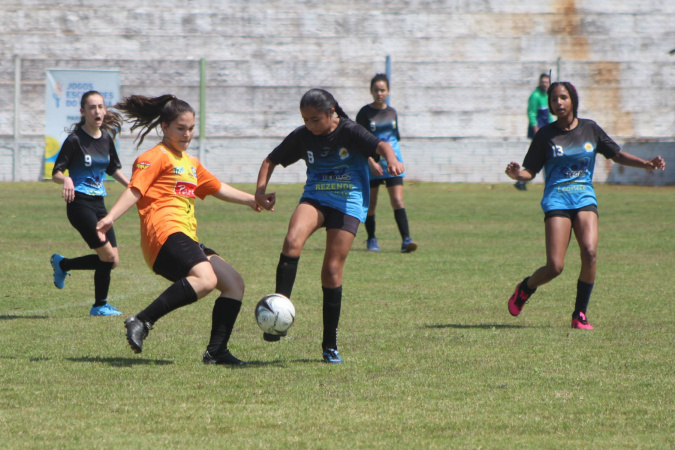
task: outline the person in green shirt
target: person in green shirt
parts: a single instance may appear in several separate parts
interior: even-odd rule
[[[553,117],[550,113],[548,107],[548,98],[547,91],[550,85],[550,76],[547,74],[541,74],[539,78],[539,83],[537,88],[533,91],[528,100],[527,114],[528,118],[528,126],[527,137],[532,139],[541,127],[554,121]],[[518,181],[513,185],[519,190],[526,190],[526,182]]]

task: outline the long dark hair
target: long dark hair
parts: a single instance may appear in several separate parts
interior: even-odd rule
[[[117,113],[113,111],[108,111],[106,108],[106,113],[104,117],[100,128],[105,131],[114,139],[118,132],[121,130],[123,122],[123,118]],[[80,105],[81,109],[84,109],[87,104],[87,99],[94,95],[98,95],[105,100],[100,92],[93,90],[91,90],[84,93],[81,98]],[[82,127],[86,121],[83,114],[79,122],[72,124],[72,126],[65,131],[69,134]]]
[[[305,107],[310,106],[330,115],[330,111],[334,108],[338,116],[344,118],[349,118],[343,110],[333,96],[326,90],[315,88],[316,89],[311,89],[305,93],[301,99],[300,104],[301,109]]]
[[[166,94],[158,97],[149,97],[138,95],[133,95],[125,98],[114,106],[118,110],[122,112],[127,119],[127,121],[132,123],[131,130],[132,134],[137,129],[142,129],[134,142],[138,141],[137,148],[141,145],[144,139],[149,132],[164,123],[170,123],[180,115],[186,112],[190,112],[194,115],[195,113],[192,107],[186,102],[177,98],[175,95]]]
[[[573,84],[564,80],[563,82],[555,82],[550,85],[547,92],[548,99],[548,103],[549,111],[553,111],[551,101],[551,94],[555,88],[559,86],[563,86],[569,93],[573,108],[573,117],[577,118],[579,102],[579,99],[577,91]]]

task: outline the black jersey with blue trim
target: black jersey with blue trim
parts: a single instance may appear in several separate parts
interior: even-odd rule
[[[365,221],[369,200],[368,157],[378,158],[376,151],[380,141],[374,136],[350,119],[341,117],[338,126],[326,136],[316,136],[303,125],[297,128],[292,132],[269,154],[268,159],[274,164],[280,164],[284,167],[303,159],[307,166],[307,179],[304,189],[303,197],[318,201],[321,205],[330,207],[357,218],[362,222]]]
[[[598,205],[592,182],[595,165],[597,152],[609,159],[617,155],[621,149],[594,121],[587,119],[578,119],[578,126],[571,130],[562,130],[553,123],[542,127],[535,136],[523,161],[523,167],[534,175],[543,168],[545,172],[545,187],[541,205],[544,212],[559,209],[575,209],[590,205]]]
[[[93,138],[82,129],[78,128],[66,138],[57,157],[52,173],[68,171],[70,177],[73,181],[75,191],[94,196],[107,196],[103,182],[106,173],[111,175],[121,168],[121,164],[112,137],[103,129],[99,138]]]
[[[355,121],[382,141],[386,142],[391,145],[398,161],[402,163],[404,162],[399,144],[400,138],[397,113],[393,107],[387,106],[383,109],[374,108],[369,105],[365,105],[358,113]],[[380,177],[370,173],[370,179],[384,179],[394,177],[387,172],[387,164],[385,158],[380,158],[379,163],[383,169],[383,173]],[[398,177],[405,177],[405,173],[401,173]]]

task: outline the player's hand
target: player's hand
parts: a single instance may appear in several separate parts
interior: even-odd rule
[[[405,170],[404,164],[398,161],[395,161],[391,163],[388,163],[387,170],[389,174],[393,176],[397,176],[403,173]]]
[[[62,194],[62,198],[68,203],[72,202],[75,197],[74,184],[71,177],[65,177],[64,180]]]
[[[646,170],[650,170],[649,171],[658,169],[665,170],[665,165],[666,167],[665,160],[660,156],[658,156],[647,162]]]
[[[509,177],[515,180],[517,180],[521,170],[520,165],[516,162],[510,162],[507,166],[505,172]]]
[[[109,229],[113,227],[113,219],[108,216],[106,216],[98,222],[96,226],[96,230],[99,238],[101,242],[105,242],[107,239],[106,234]]]
[[[274,206],[276,202],[276,193],[260,193],[256,192],[255,197],[255,201],[257,205],[263,209],[270,211],[274,211]]]
[[[381,165],[370,158],[369,158],[368,162],[371,172],[376,176],[382,176],[384,172],[384,171]]]

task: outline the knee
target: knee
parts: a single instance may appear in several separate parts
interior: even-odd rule
[[[207,294],[213,291],[217,286],[218,280],[216,274],[212,271],[209,273],[202,274],[199,278],[200,278],[201,290],[206,292]]]
[[[593,247],[581,247],[581,258],[584,263],[588,265],[594,266],[596,264],[597,256],[597,249]]]
[[[102,254],[98,255],[100,261],[104,263],[111,263],[113,264],[111,268],[112,269],[116,268],[119,264],[119,258],[117,254],[113,253],[106,253]]]
[[[228,284],[227,288],[221,293],[227,297],[239,300],[243,299],[245,291],[245,283],[242,276],[237,272],[232,277]]]
[[[332,286],[341,284],[342,272],[342,267],[337,264],[324,264],[321,274],[322,282],[325,285]]]
[[[300,255],[302,249],[302,245],[298,237],[289,232],[285,238],[282,251],[286,256],[296,257]]]
[[[559,276],[563,271],[564,267],[564,263],[560,262],[549,262],[546,267],[546,269],[550,278],[554,278]]]

